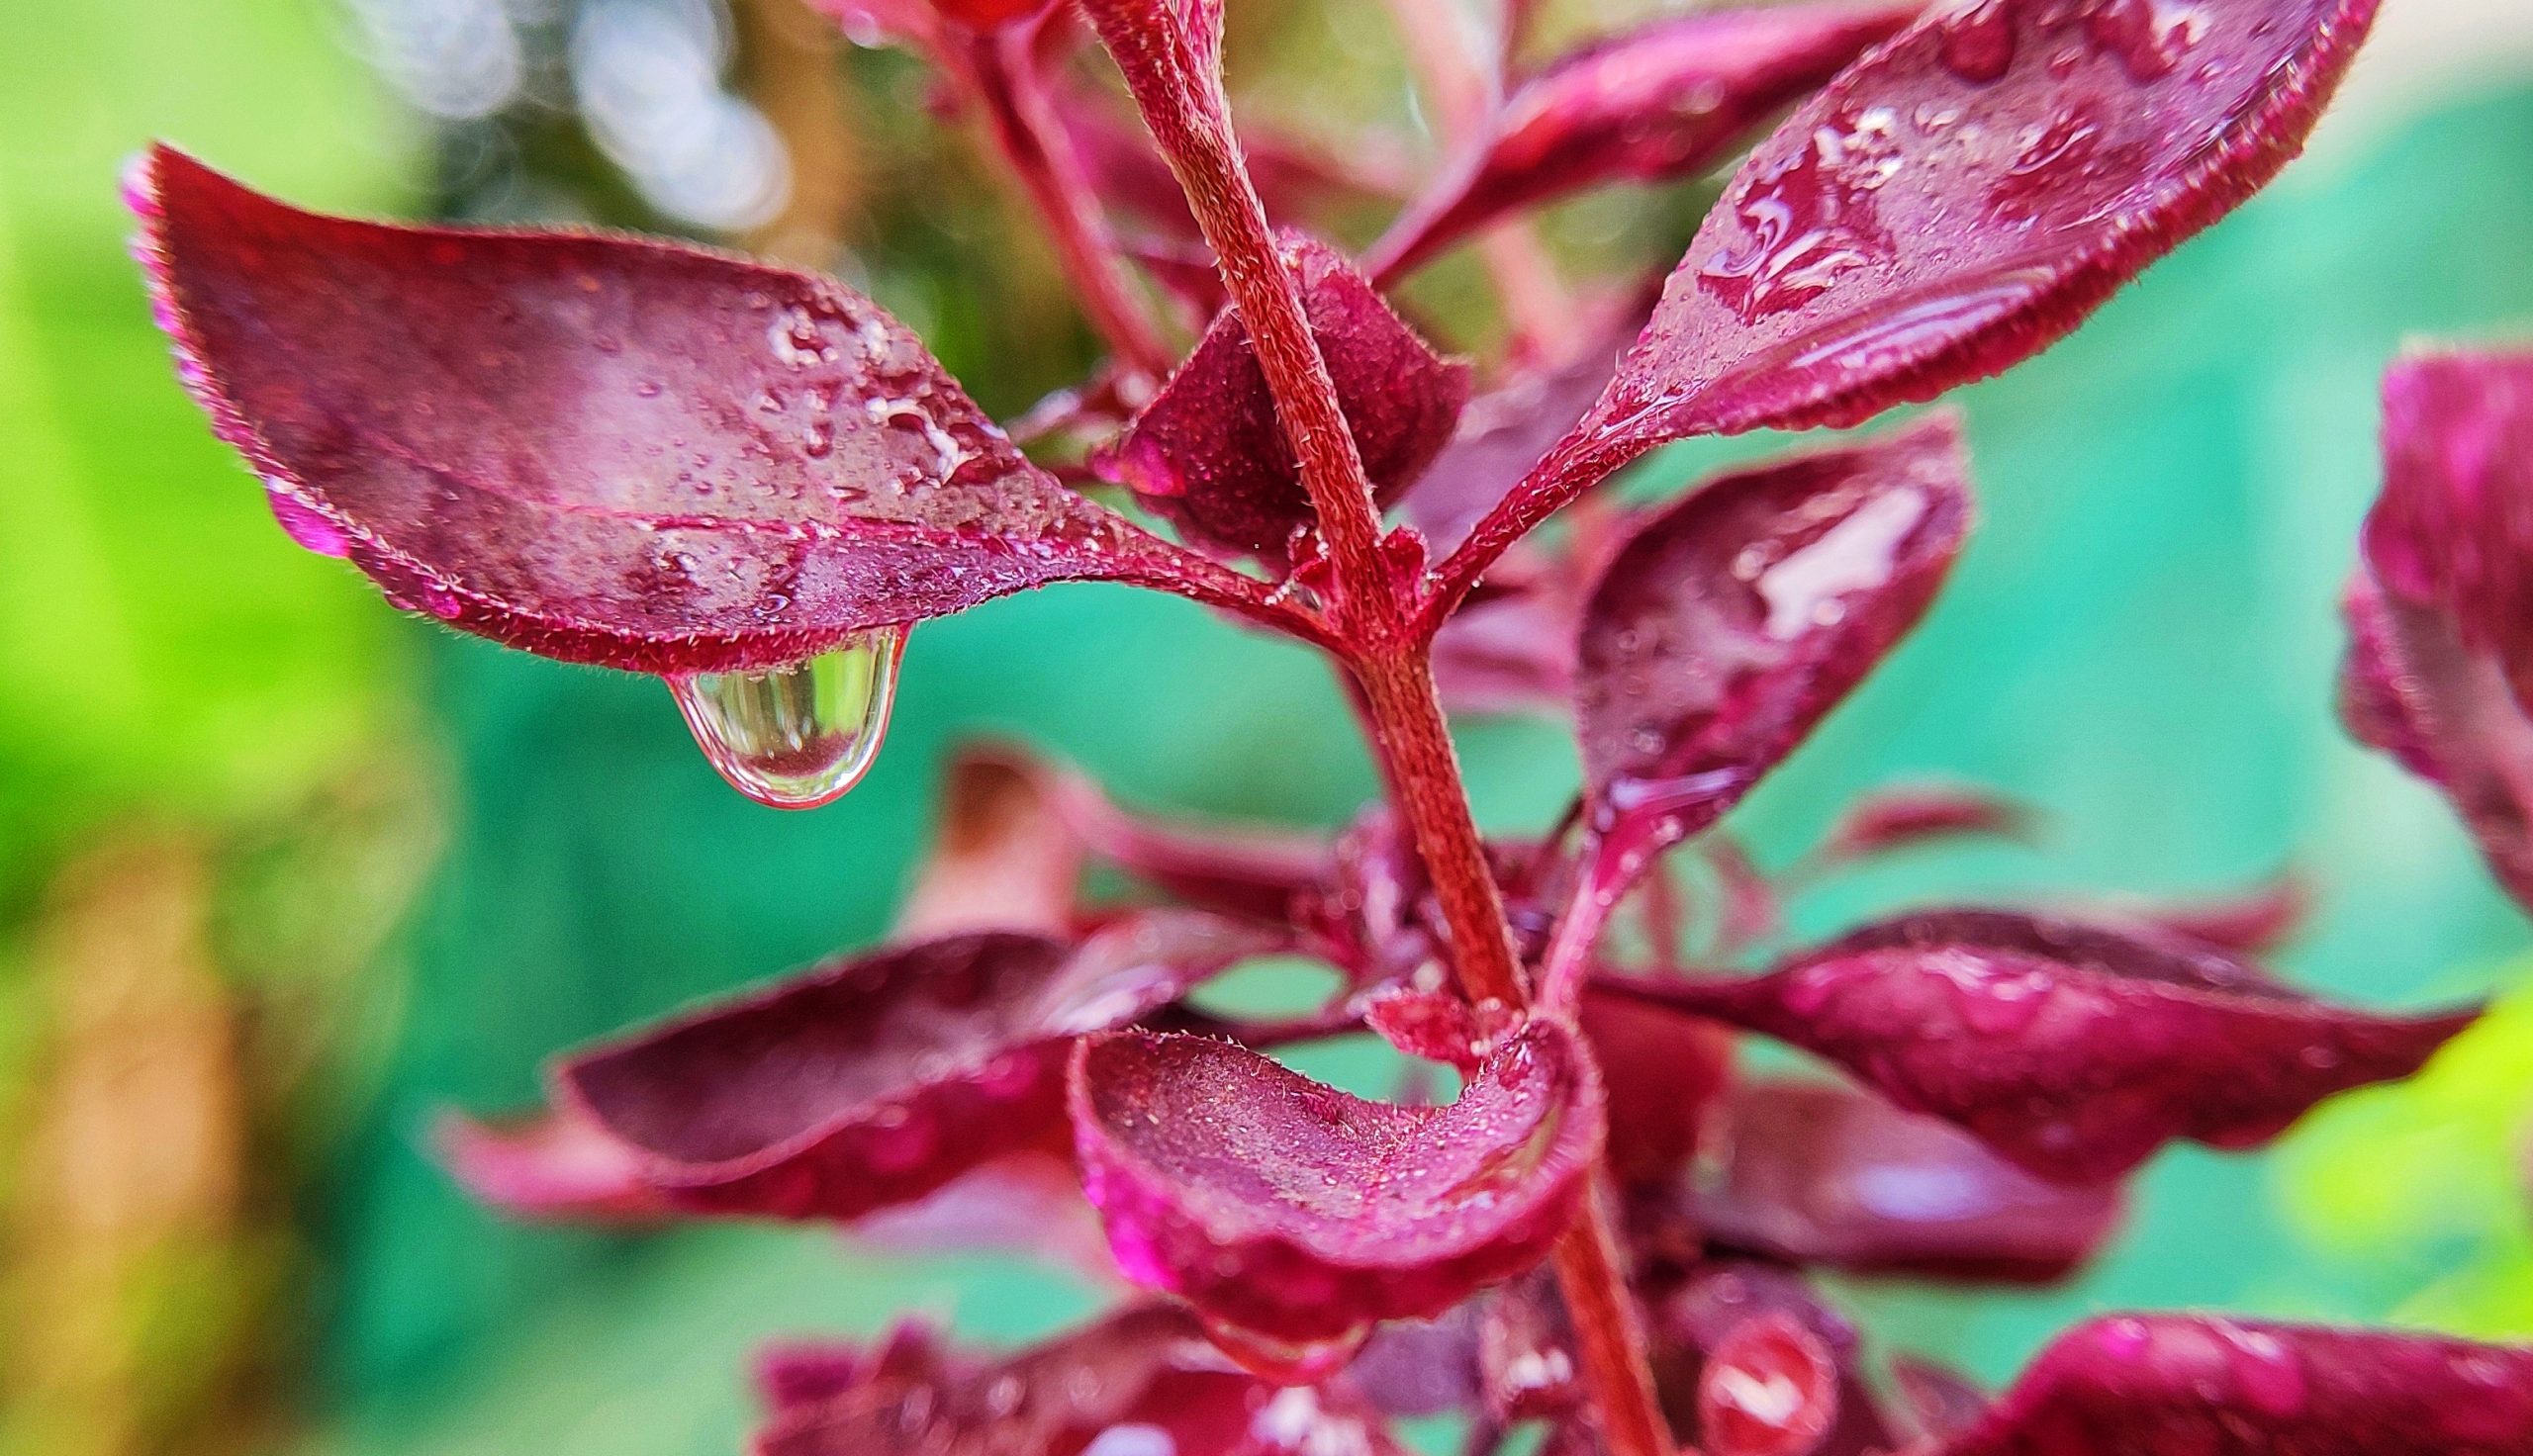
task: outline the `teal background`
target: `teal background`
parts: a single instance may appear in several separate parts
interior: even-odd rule
[[[710,776],[656,682],[555,666],[393,618],[347,571],[292,551],[169,383],[115,237],[113,162],[151,132],[168,132],[281,192],[326,205],[411,209],[412,131],[361,84],[322,9],[278,0],[217,8],[151,1],[21,16],[49,79],[0,94],[0,411],[18,453],[0,497],[1,726],[13,759],[0,786],[12,917],[82,838],[138,815],[260,823],[297,815],[297,785],[349,772],[391,778],[429,798],[443,850],[368,996],[346,1073],[322,1085],[293,1204],[307,1270],[285,1339],[300,1442],[325,1450],[635,1455],[731,1451],[745,1426],[744,1354],[771,1333],[873,1331],[907,1308],[949,1315],[975,1334],[1017,1339],[1085,1309],[1084,1289],[1018,1261],[889,1259],[812,1230],[705,1227],[632,1237],[506,1227],[464,1202],[426,1156],[428,1120],[447,1105],[489,1113],[533,1100],[539,1060],[564,1046],[876,936],[905,882],[942,754],[971,734],[1009,735],[1080,763],[1133,803],[1335,826],[1374,789],[1349,718],[1316,662],[1170,599],[1101,587],[1056,589],[924,626],[912,639],[891,743],[868,782],[832,809],[787,816],[746,804]],[[2455,98],[2320,156],[2118,297],[2086,330],[2005,379],[1965,391],[1985,521],[1927,626],[1735,819],[1770,862],[1784,861],[1863,788],[1928,774],[2000,786],[2046,810],[2041,845],[1927,856],[1829,886],[1800,907],[1808,930],[1924,896],[2216,895],[2295,865],[2324,897],[2291,968],[2340,995],[2410,1007],[2502,987],[2528,937],[2434,795],[2344,740],[2331,714],[2336,595],[2375,478],[2375,378],[2405,337],[2533,333],[2533,91]],[[2416,1319],[2422,1284],[2469,1275],[2493,1240],[2522,1234],[2521,1201],[2398,1244],[2333,1239],[2328,1195],[2270,1160],[2178,1150],[2139,1181],[2134,1221],[2111,1256],[2073,1287],[2040,1295],[1856,1290],[1879,1334],[2000,1377],[2055,1326],[2105,1307],[2210,1306],[2284,1317]],[[1574,784],[1572,749],[1550,724],[1487,722],[1462,737],[1482,818],[1509,830],[1542,823]],[[930,298],[942,355],[1001,407],[1043,382],[996,377],[994,333],[915,260],[880,271],[883,299]],[[1774,441],[1675,447],[1635,488],[1657,493]],[[2533,1334],[2533,1286],[2480,1311],[2487,1332]]]

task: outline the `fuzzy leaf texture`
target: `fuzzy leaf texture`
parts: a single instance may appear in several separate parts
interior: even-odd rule
[[[1143,504],[1173,522],[1186,540],[1212,550],[1281,563],[1296,534],[1316,520],[1250,335],[1235,312],[1217,317],[1192,353],[1098,464],[1111,480],[1129,486]],[[1287,234],[1280,246],[1376,497],[1385,501],[1414,479],[1445,445],[1469,395],[1470,370],[1464,361],[1442,358],[1393,312],[1368,281],[1332,247],[1306,236]]]
[[[580,233],[411,228],[311,215],[256,193],[162,146],[147,155],[134,187],[144,258],[185,378],[221,432],[264,478],[278,519],[309,549],[349,557],[395,601],[456,627],[549,657],[662,674],[762,670],[805,659],[871,627],[913,622],[1061,579],[1105,579],[1211,593],[1222,574],[1066,489],[1021,456],[905,328],[835,281],[670,243]]]
[[[2479,1014],[2474,1009],[2415,1017],[2378,1014],[2317,1003],[2205,948],[2197,958],[2110,930],[1997,916],[1988,934],[1954,937],[1952,916],[1880,924],[1746,979],[1610,980],[1605,987],[1772,1036],[1842,1066],[1905,1108],[1960,1125],[2006,1158],[2047,1179],[2088,1185],[2117,1177],[2175,1138],[2240,1149],[2272,1139],[2321,1100],[2356,1087],[2408,1076]]]
[[[1282,1389],[1234,1369],[1209,1347],[1195,1321],[1182,1310],[1148,1303],[1130,1307],[1008,1358],[948,1357],[924,1350],[891,1362],[893,1346],[871,1355],[836,1350],[815,1361],[793,1355],[779,1385],[768,1382],[770,1416],[754,1442],[755,1456],[1083,1456],[1088,1453],[1171,1451],[1209,1456],[1310,1456],[1337,1451],[1356,1456],[1401,1456],[1374,1414],[1344,1385]]]
[[[2006,369],[2063,337],[2119,286],[2261,187],[2298,150],[2372,24],[2378,0],[1953,0],[1865,56],[1795,113],[1740,168],[1672,276],[1645,331],[1593,412],[1527,477],[1477,532],[1469,562],[1480,565],[1564,503],[1650,448],[1692,435],[1848,424]]]
[[[921,1198],[997,1155],[1064,1141],[1064,1062],[1075,1037],[1123,1025],[1170,1003],[1205,977],[1272,947],[1265,937],[1198,914],[1162,912],[1124,919],[1075,947],[1044,936],[998,931],[963,934],[850,957],[561,1060],[553,1071],[553,1128],[527,1142],[578,1158],[536,1182],[512,1133],[513,1158],[495,1163],[459,1140],[454,1168],[486,1201],[527,1216],[592,1212],[538,1192],[608,1152],[627,1183],[669,1210],[795,1219],[849,1219]]]
[[[1716,479],[1643,523],[1618,551],[1588,597],[1578,642],[1577,714],[1600,876],[1622,886],[1649,851],[1694,836],[1714,823],[1806,736],[1918,621],[1937,591],[1968,529],[1970,504],[1957,422],[1942,414],[1909,429],[1847,447],[1799,455]]]
[[[1442,1108],[1376,1104],[1311,1081],[1251,1050],[1204,1039],[1125,1033],[1085,1040],[1076,1059],[1071,1091],[1078,1151],[1121,1268],[1135,1283],[1182,1296],[1220,1323],[1279,1342],[1345,1341],[1382,1319],[1436,1316],[1475,1289],[1529,1268],[1562,1230],[1600,1149],[1602,1109],[1598,1082],[1581,1044],[1555,1024],[1541,1022],[1507,1038],[1488,1055],[1456,1102]]]
[[[2251,1323],[2181,1316],[2101,1319],[2059,1336],[1982,1419],[1938,1448],[1939,1456],[2094,1456],[2113,1450],[2207,1456],[2520,1456],[2533,1451],[2533,1351],[2415,1335]]]

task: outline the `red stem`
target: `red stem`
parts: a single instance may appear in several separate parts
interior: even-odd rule
[[[974,39],[970,48],[971,82],[984,107],[993,140],[1040,217],[1083,310],[1124,370],[1148,383],[1168,375],[1174,358],[1131,286],[1114,233],[1047,95],[1031,50],[1034,38],[1030,27],[1005,27]]]
[[[1477,830],[1432,674],[1427,642],[1406,630],[1412,612],[1381,558],[1378,509],[1293,278],[1274,245],[1263,204],[1243,163],[1214,56],[1199,54],[1172,0],[1088,0],[1085,8],[1120,65],[1163,153],[1180,182],[1251,338],[1312,501],[1334,578],[1334,618],[1371,722],[1375,749],[1422,857],[1451,933],[1455,968],[1470,999],[1529,1004],[1496,880]],[[1557,1245],[1554,1264],[1578,1332],[1578,1351],[1613,1456],[1676,1456],[1659,1411],[1617,1246],[1594,1194]]]

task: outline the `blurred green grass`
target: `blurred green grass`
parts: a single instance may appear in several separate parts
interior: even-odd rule
[[[16,1121],[50,1054],[25,935],[61,864],[135,824],[210,826],[240,964],[289,967],[307,938],[256,934],[325,906],[395,907],[394,867],[328,876],[328,847],[363,843],[412,867],[444,818],[449,849],[400,955],[307,1000],[242,986],[241,1004],[329,1026],[346,1068],[285,1114],[321,1131],[269,1146],[307,1169],[287,1215],[313,1250],[282,1313],[283,1389],[321,1413],[316,1446],[364,1451],[722,1452],[738,1438],[744,1351],[769,1333],[876,1329],[905,1305],[953,1313],[975,1333],[1017,1338],[1083,1308],[1084,1290],[1007,1261],[881,1259],[807,1230],[705,1228],[647,1238],[505,1228],[464,1204],[425,1158],[421,1131],[438,1106],[494,1110],[532,1098],[537,1059],[561,1046],[876,935],[904,879],[942,754],[974,732],[1013,734],[1082,763],[1133,801],[1334,826],[1373,789],[1344,707],[1315,664],[1169,600],[1092,587],[1005,601],[917,633],[891,747],[867,784],[830,811],[784,817],[738,801],[703,767],[657,683],[531,661],[394,619],[343,567],[292,550],[173,383],[122,246],[115,170],[150,135],[164,135],[295,200],[378,212],[428,207],[429,137],[376,94],[323,0],[117,0],[13,13],[10,42],[28,73],[0,86],[0,424],[10,445],[0,518],[0,1108]],[[1904,774],[1968,777],[2025,794],[2051,815],[2042,850],[1962,852],[1857,877],[1806,903],[1808,930],[1921,896],[2222,891],[2293,862],[2318,880],[2326,910],[2294,967],[2337,993],[2409,1005],[2499,985],[2528,939],[2432,794],[2345,743],[2329,716],[2336,592],[2374,477],[2373,378],[2403,335],[2533,327],[2533,95],[2464,99],[2395,136],[2317,160],[2119,299],[2087,331],[2010,378],[1966,393],[1987,519],[1952,590],[1924,631],[1741,817],[1763,854],[1783,859],[1855,791]],[[2533,1333],[2524,1204],[2504,1201],[2526,1105],[2519,1010],[2419,1086],[2334,1108],[2274,1162],[2176,1152],[2146,1176],[2134,1228],[2106,1265],[2069,1290],[2025,1297],[1857,1290],[1881,1328],[1998,1375],[2067,1318],[2111,1305],[2212,1304],[2282,1316],[2417,1320],[2493,1333]],[[938,351],[1001,410],[1062,379],[1083,345],[1027,260],[969,283],[1011,221],[910,133],[916,89],[903,62],[854,56],[859,116],[888,145],[878,201],[907,225],[858,252],[874,292],[929,328]],[[1515,828],[1551,814],[1574,779],[1571,748],[1547,724],[1477,724],[1465,740],[1485,818]],[[350,775],[439,796],[387,829],[343,829],[311,799]],[[1770,442],[1681,447],[1647,473],[1658,490]]]

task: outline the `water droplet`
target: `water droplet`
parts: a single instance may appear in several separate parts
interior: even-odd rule
[[[1812,142],[1759,176],[1735,206],[1746,235],[1740,246],[1722,250],[1700,270],[1700,285],[1749,322],[1803,305],[1829,288],[1846,272],[1888,257],[1891,245],[1879,223],[1871,196],[1906,162],[1896,146],[1897,116],[1878,107],[1850,121],[1817,128]]]
[[[2016,39],[2012,17],[2004,0],[1982,0],[1941,23],[1941,55],[1946,66],[1966,81],[1983,84],[2000,79],[2010,68],[2016,53]]]
[[[734,788],[760,802],[778,808],[810,808],[832,801],[854,786],[874,763],[887,728],[906,628],[887,627],[860,634],[819,657],[768,673],[703,674],[669,680],[680,710],[707,760]]]

